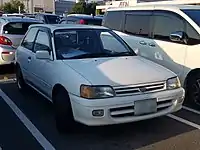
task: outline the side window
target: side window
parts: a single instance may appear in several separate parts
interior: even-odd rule
[[[22,42],[21,46],[22,46],[30,50],[34,49],[33,48],[34,42],[38,29],[36,28],[31,28],[28,32],[26,36]]]
[[[62,24],[66,24],[68,22],[65,20],[63,20],[59,23]]]
[[[156,39],[166,41],[171,41],[170,38],[170,34],[173,32],[179,31],[183,31],[184,32],[185,25],[184,24],[184,20],[175,14],[173,14],[170,12],[156,12],[154,16],[154,23],[153,34],[153,38]]]
[[[108,11],[106,15],[104,17],[104,21],[103,19],[102,25],[111,29],[119,31],[121,30],[121,26],[123,18],[123,11]]]
[[[200,36],[194,28],[187,22],[186,23],[186,33],[188,37],[188,39],[187,44],[190,45],[200,44]]]
[[[34,49],[33,52],[35,52],[39,50],[41,51],[45,50],[43,51],[49,51],[50,49],[50,44],[49,37],[47,33],[43,31],[39,31],[37,37],[35,41]]]
[[[150,13],[149,14],[135,13],[136,14],[132,13],[134,14],[126,14],[125,21],[124,31],[125,33],[134,35],[144,37],[148,37],[150,36],[151,26],[151,19],[152,17]]]

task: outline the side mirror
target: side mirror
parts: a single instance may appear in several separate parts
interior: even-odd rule
[[[186,41],[186,34],[184,32],[180,31],[175,31],[177,32],[172,32],[170,35],[170,40],[174,42],[185,43]]]
[[[36,51],[36,58],[39,59],[47,59],[45,60],[50,59],[50,55],[48,51]]]

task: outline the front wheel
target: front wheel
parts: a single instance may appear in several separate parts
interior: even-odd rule
[[[60,88],[60,89],[56,91],[54,96],[53,99],[54,104],[55,108],[55,114],[56,126],[58,130],[61,133],[74,131],[73,130],[75,122],[73,116],[70,100],[70,99],[67,92],[64,88]]]
[[[186,92],[187,90],[186,97],[188,102],[195,104],[200,106],[200,73],[199,73],[197,74],[196,74],[190,77],[188,81],[187,82],[187,87]]]

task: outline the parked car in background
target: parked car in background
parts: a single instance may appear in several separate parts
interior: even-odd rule
[[[177,111],[181,109],[184,98],[184,91],[176,74],[165,68],[153,62],[136,55],[132,49],[116,34],[110,29],[100,26],[78,25],[79,24],[67,25],[32,25],[17,50],[16,57],[16,75],[18,88],[22,91],[27,89],[27,84],[49,100],[54,103],[56,124],[59,131],[70,131],[74,128],[73,124],[74,120],[83,124],[90,126],[94,126],[116,124],[143,120],[165,115]]]
[[[46,24],[58,24],[60,21],[60,17],[58,15],[45,13],[37,13],[35,17],[35,19],[37,19],[41,21]]]
[[[3,17],[25,17],[25,15],[17,13],[14,13],[10,14],[2,14]]]
[[[23,15],[30,18],[35,18],[36,14],[24,13]]]
[[[181,82],[187,93],[187,98],[192,102],[194,102],[199,105],[200,103],[200,58],[199,60],[200,52],[200,6],[178,5],[139,5],[134,7],[118,8],[108,9],[104,16],[103,25],[112,29],[126,41],[130,46],[134,48],[138,48],[138,55],[142,56],[150,60],[162,65],[176,73],[180,78]]]
[[[96,17],[103,17],[105,15],[96,15]]]
[[[98,17],[89,15],[79,14],[72,14],[68,15],[65,19],[64,17],[60,22],[60,24],[78,24],[93,25],[99,25],[99,27],[102,23],[102,17]]]
[[[0,65],[2,65],[14,63],[15,57],[15,53],[16,49],[19,45],[22,39],[27,31],[29,26],[33,24],[35,24],[42,23],[38,21],[38,20],[26,18],[12,17],[1,17],[0,20]]]

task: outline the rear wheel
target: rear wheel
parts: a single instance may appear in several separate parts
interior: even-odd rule
[[[200,106],[200,73],[196,73],[198,74],[195,74],[189,77],[189,80],[187,82],[186,97],[187,101],[191,103],[196,104]]]
[[[57,130],[61,133],[69,132],[73,131],[73,130],[75,123],[73,116],[70,100],[69,95],[68,97],[68,92],[63,88],[59,88],[55,93],[54,97],[53,95],[53,100],[55,108],[55,117]]]
[[[20,67],[18,66],[16,69],[16,78],[17,86],[20,91],[24,91],[25,90],[27,86],[24,80]]]

